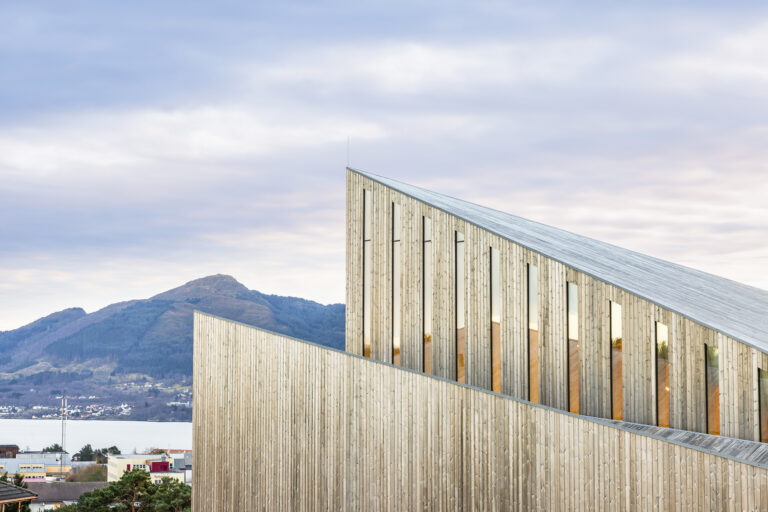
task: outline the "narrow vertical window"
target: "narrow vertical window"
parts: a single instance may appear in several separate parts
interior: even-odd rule
[[[709,345],[705,345],[706,369],[705,368],[706,391],[706,403],[707,433],[716,435],[720,435],[720,414],[719,391],[719,356],[717,348]]]
[[[529,264],[527,268],[528,272],[528,294],[527,298],[528,308],[528,325],[529,329],[528,336],[529,390],[529,400],[535,403],[539,403],[539,299],[538,270],[537,266]]]
[[[432,374],[432,315],[433,311],[432,268],[432,226],[431,219],[423,216],[423,326],[423,369],[425,373]]]
[[[465,277],[465,252],[464,234],[457,231],[455,234],[455,300],[456,322],[456,376],[457,382],[466,383],[466,340],[465,295],[466,288]]]
[[[616,420],[623,420],[623,386],[622,349],[623,340],[622,329],[622,310],[621,305],[611,301],[610,306],[611,366],[611,404],[612,418]]]
[[[396,365],[401,365],[401,239],[401,209],[399,204],[392,203],[392,362]]]
[[[372,244],[371,240],[372,222],[371,216],[372,208],[371,192],[365,188],[363,199],[363,353],[364,357],[371,357],[371,335],[372,331],[371,316],[371,301],[372,295],[371,291],[372,271]]]
[[[491,389],[495,392],[501,392],[501,352],[500,329],[501,305],[500,257],[498,249],[490,248],[490,283],[491,343]]]
[[[758,381],[759,403],[760,438],[761,442],[768,442],[768,371],[758,369]]]
[[[569,411],[576,414],[580,413],[579,391],[580,369],[579,340],[579,317],[578,284],[567,282],[567,321],[568,343],[568,379]]]
[[[668,327],[664,324],[660,322],[656,322],[656,385],[657,407],[657,425],[663,427],[670,427],[669,417],[670,405],[669,398],[670,394],[669,379],[670,366],[669,359],[669,344]]]

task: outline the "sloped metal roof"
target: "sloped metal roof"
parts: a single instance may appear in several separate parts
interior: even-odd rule
[[[712,454],[768,469],[768,443],[727,437],[671,428],[640,424],[600,418],[589,418],[593,421],[613,426],[620,429],[640,434]]]
[[[464,201],[360,170],[349,170],[464,220],[481,228],[600,280],[608,283],[740,341],[768,354],[768,291],[760,289],[583,236],[506,213]]]

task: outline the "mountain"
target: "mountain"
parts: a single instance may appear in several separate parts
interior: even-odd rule
[[[160,379],[171,375],[192,376],[192,345],[193,311],[198,310],[340,349],[344,349],[344,304],[325,305],[303,299],[264,294],[249,289],[229,275],[214,275],[195,280],[147,299],[117,303],[90,314],[77,307],[54,313],[16,330],[0,332],[0,379],[23,378],[35,382],[79,378],[87,379],[98,373],[114,376],[138,374]]]
[[[22,327],[12,331],[0,332],[0,354],[10,351],[18,344],[26,340],[44,337],[45,335],[56,331],[63,326],[81,318],[86,315],[85,311],[80,308],[70,308],[47,316]]]

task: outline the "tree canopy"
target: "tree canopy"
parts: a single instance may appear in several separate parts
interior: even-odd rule
[[[90,443],[86,445],[82,447],[80,451],[75,454],[80,461],[94,461],[94,451]]]
[[[118,455],[122,452],[114,445],[108,448],[94,449],[90,443],[81,448],[81,450],[74,455],[79,461],[95,461],[101,464],[106,464],[108,455]]]
[[[120,480],[108,484],[104,487],[83,494],[77,504],[58,509],[63,512],[102,512],[106,511],[125,512],[143,512],[147,511],[170,512],[186,512],[191,510],[191,488],[187,485],[176,480],[166,477],[158,484],[152,483],[148,472],[141,469],[134,469],[124,473]]]

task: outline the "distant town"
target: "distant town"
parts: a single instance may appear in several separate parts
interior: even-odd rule
[[[147,299],[116,303],[89,314],[77,307],[53,313],[12,331],[0,332],[0,419],[58,418],[62,397],[68,397],[69,418],[77,420],[192,421],[192,317],[194,309],[205,311],[337,348],[344,349],[344,304],[324,305],[298,298],[268,295],[246,287],[231,276],[215,275],[195,280]]]
[[[62,413],[61,400],[65,395],[68,401],[67,412],[68,418],[81,420],[118,419],[148,421],[191,421],[192,393],[191,378],[181,377],[171,383],[146,379],[139,379],[107,384],[100,386],[93,385],[81,386],[81,393],[64,395],[60,386],[43,385],[22,388],[12,381],[0,389],[4,400],[0,406],[0,418],[19,419],[59,419]]]

